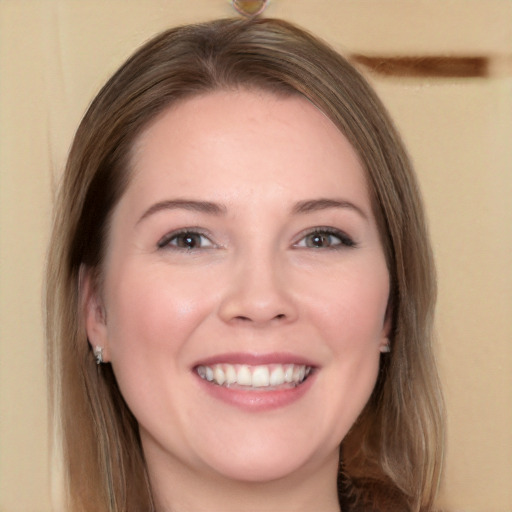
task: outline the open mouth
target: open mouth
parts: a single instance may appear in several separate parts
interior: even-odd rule
[[[257,365],[234,364],[220,363],[222,364],[204,365],[198,365],[194,369],[198,376],[202,379],[222,387],[227,387],[242,390],[270,391],[271,390],[293,388],[298,386],[306,380],[313,370],[313,367],[301,364],[279,364]]]

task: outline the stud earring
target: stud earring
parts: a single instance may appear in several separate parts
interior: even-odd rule
[[[94,349],[94,357],[95,355],[97,365],[99,365],[103,363],[103,347],[99,346],[96,346]]]
[[[380,347],[380,352],[383,353],[389,353],[391,350],[390,345],[388,340],[385,344]]]

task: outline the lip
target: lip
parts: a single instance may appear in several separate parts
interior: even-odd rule
[[[304,357],[288,352],[280,352],[276,353],[261,354],[251,353],[232,353],[218,354],[195,362],[192,366],[192,369],[200,365],[210,366],[216,364],[244,364],[252,366],[275,364],[293,364],[309,366],[317,368],[318,364]]]
[[[263,354],[233,353],[219,354],[199,361],[191,368],[200,388],[210,396],[227,404],[249,412],[262,412],[277,409],[291,405],[303,397],[312,387],[316,379],[317,371],[312,372],[305,381],[295,387],[277,390],[261,390],[255,389],[245,390],[238,388],[231,388],[215,384],[203,379],[196,373],[195,368],[200,365],[208,366],[221,363],[234,364],[245,364],[253,366],[275,364],[293,364],[309,366],[316,370],[318,369],[318,365],[304,357],[289,353],[279,353]]]

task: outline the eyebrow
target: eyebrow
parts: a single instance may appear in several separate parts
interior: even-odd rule
[[[228,211],[225,206],[213,202],[182,199],[175,199],[171,200],[165,200],[154,204],[146,210],[137,222],[137,224],[141,222],[148,217],[160,211],[169,210],[181,209],[214,215],[220,215],[224,214]],[[368,219],[367,214],[360,208],[352,202],[338,199],[322,198],[297,202],[292,209],[292,214],[305,214],[328,209],[337,208],[343,208],[353,210],[366,220]]]
[[[366,220],[368,220],[368,215],[360,207],[349,201],[337,199],[322,198],[320,199],[301,201],[296,203],[293,209],[293,213],[297,214],[310,213],[327,209],[336,208],[343,208],[353,210]]]
[[[226,213],[226,208],[223,206],[216,203],[205,201],[199,201],[183,199],[175,199],[173,200],[167,200],[156,203],[146,210],[137,223],[139,223],[148,217],[158,212],[165,210],[184,209],[186,210],[204,213],[212,215],[220,215]]]

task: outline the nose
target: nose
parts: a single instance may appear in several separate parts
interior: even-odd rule
[[[293,322],[297,317],[297,306],[295,302],[290,281],[285,275],[283,265],[279,265],[276,257],[269,257],[263,260],[255,261],[255,258],[248,258],[234,265],[230,272],[229,283],[222,297],[219,309],[219,315],[222,320],[229,323],[239,323],[243,322],[255,326],[262,326],[270,324],[281,324]]]

